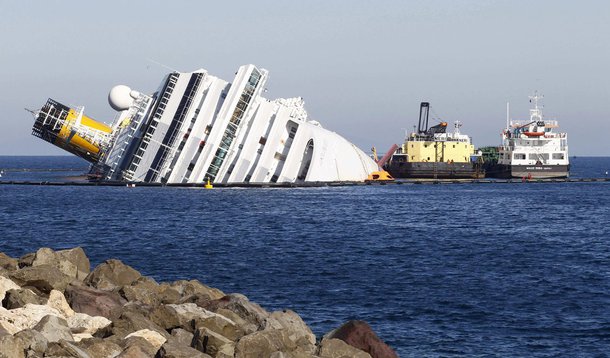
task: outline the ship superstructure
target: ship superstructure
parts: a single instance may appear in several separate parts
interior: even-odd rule
[[[428,128],[428,122],[430,106],[428,102],[422,102],[420,106],[420,116],[417,130],[409,134],[402,145],[392,156],[385,168],[394,178],[479,178],[484,176],[483,172],[470,137],[460,132],[461,122],[456,121],[452,132],[447,131],[448,122],[442,122]]]
[[[543,117],[542,107],[538,103],[543,97],[536,92],[529,98],[534,107],[529,112],[529,120],[523,121],[514,121],[509,119],[507,114],[507,125],[502,134],[502,144],[498,149],[498,164],[489,171],[491,176],[506,178],[562,178],[569,177],[569,162],[567,138],[567,134],[554,131],[559,126],[557,120],[548,120]]]
[[[244,65],[239,68],[232,83],[211,75],[204,69],[191,72],[172,72],[165,77],[157,91],[150,95],[141,93],[123,85],[116,86],[109,92],[109,103],[118,113],[112,125],[108,126],[84,116],[82,109],[73,109],[50,99],[41,110],[37,111],[33,134],[84,158],[92,163],[91,175],[101,180],[158,183],[203,183],[207,180],[218,183],[311,182],[364,181],[377,167],[376,163],[357,147],[339,135],[323,128],[317,121],[309,119],[302,98],[268,100],[262,96],[268,77],[268,72],[253,65]]]

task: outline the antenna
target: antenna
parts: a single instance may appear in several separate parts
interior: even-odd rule
[[[510,111],[509,102],[507,102],[506,107],[506,129],[509,130],[510,115],[509,114]]]
[[[160,66],[167,69],[171,70],[173,72],[181,72],[169,66],[163,64],[157,61],[153,60],[149,58],[146,58],[146,60],[150,62]]]

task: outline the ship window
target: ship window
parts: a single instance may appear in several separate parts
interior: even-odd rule
[[[514,155],[514,159],[519,159],[523,160],[526,159],[526,154],[522,153],[515,153]]]
[[[564,154],[562,153],[553,153],[552,155],[553,159],[557,159],[562,160],[564,159]]]
[[[427,157],[428,162],[430,159],[430,157]]]
[[[453,148],[455,148],[456,147],[454,143]]]

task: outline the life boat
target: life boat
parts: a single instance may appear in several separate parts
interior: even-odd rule
[[[529,137],[540,137],[544,135],[544,132],[523,132],[523,134]]]

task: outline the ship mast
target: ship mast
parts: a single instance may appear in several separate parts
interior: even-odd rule
[[[536,89],[533,96],[529,96],[530,102],[534,101],[534,109],[530,109],[530,120],[533,121],[538,121],[542,120],[542,110],[543,106],[538,107],[538,101],[544,98],[544,96],[543,95],[539,95],[537,90]]]

